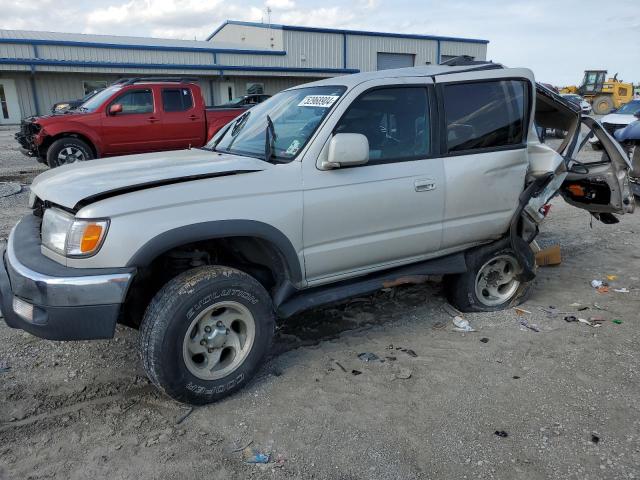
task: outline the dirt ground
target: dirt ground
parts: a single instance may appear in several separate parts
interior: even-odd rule
[[[192,410],[158,394],[145,377],[136,351],[137,331],[119,327],[114,340],[70,343],[45,341],[0,324],[0,479],[201,479],[473,479],[640,479],[640,341],[640,215],[626,215],[618,225],[591,224],[589,214],[556,200],[539,238],[541,245],[561,244],[562,265],[540,269],[532,295],[523,308],[530,312],[519,316],[514,310],[465,316],[478,331],[466,334],[455,332],[437,281],[422,285],[401,287],[297,316],[279,329],[273,355],[246,389],[221,403]],[[28,191],[24,186],[23,193],[0,199],[0,242],[25,209]],[[273,462],[265,465],[246,464],[238,450],[247,445],[272,455]],[[605,320],[599,328],[564,321],[564,312],[573,312],[581,318],[601,317]],[[598,293],[589,282],[606,277],[613,274],[610,293]],[[386,361],[362,362],[357,354],[370,351]],[[32,160],[11,158],[11,163],[28,165]],[[537,332],[520,325],[523,320],[537,327]],[[628,287],[629,293],[614,292],[617,287]]]

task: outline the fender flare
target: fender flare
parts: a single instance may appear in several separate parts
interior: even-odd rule
[[[155,258],[172,249],[187,244],[202,241],[228,237],[253,237],[269,242],[281,256],[291,282],[297,283],[303,280],[302,268],[296,251],[288,237],[278,229],[268,224],[252,220],[219,220],[193,224],[175,228],[162,233],[146,242],[130,259],[127,263],[127,267],[141,267],[148,266]]]

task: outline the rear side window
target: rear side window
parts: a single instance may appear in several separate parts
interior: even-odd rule
[[[520,145],[524,142],[526,125],[525,116],[526,95],[528,88],[524,81],[511,80],[453,84],[443,86],[447,152],[452,152]]]
[[[369,164],[424,158],[429,154],[429,107],[426,87],[395,87],[377,89],[365,93],[355,100],[349,107],[335,129],[335,133],[357,133],[365,135],[369,142]]]
[[[145,89],[131,90],[117,98],[112,104],[121,104],[123,108],[122,114],[134,114],[149,113],[153,112],[153,96],[151,90]]]
[[[177,89],[163,89],[162,94],[163,108],[165,112],[179,112],[191,109],[193,105],[191,90],[187,88],[181,88]]]

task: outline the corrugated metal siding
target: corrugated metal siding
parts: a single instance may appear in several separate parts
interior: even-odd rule
[[[441,44],[441,55],[452,55],[456,56],[463,55],[468,55],[473,57],[478,60],[486,60],[487,48],[487,44],[442,41]]]
[[[39,45],[38,48],[39,57],[43,59],[66,60],[100,62],[152,63],[159,64],[163,63],[172,64],[178,64],[213,65],[213,54],[204,52],[178,52],[170,51],[113,49],[69,46],[59,46]],[[29,56],[21,58],[29,58]]]
[[[420,66],[428,63],[435,64],[437,53],[437,41],[433,40],[413,39],[403,39],[387,37],[361,36],[347,35],[347,68],[356,68],[362,71],[375,71],[377,68],[377,52],[415,54],[415,66]]]
[[[20,44],[0,44],[0,58],[33,58],[33,50],[30,45]]]

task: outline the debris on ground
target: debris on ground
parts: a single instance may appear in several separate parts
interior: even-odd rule
[[[453,322],[455,326],[454,331],[465,332],[475,332],[475,330],[470,324],[467,320],[459,316],[456,316],[453,318]]]
[[[578,322],[588,325],[595,328],[600,327],[602,326],[598,323],[593,323],[586,319],[580,318],[578,318]]]
[[[537,308],[543,312],[546,313],[548,317],[555,317],[558,315],[568,315],[574,313],[572,312],[564,311],[560,311],[557,307],[553,306],[551,306],[545,307],[541,306]]]
[[[397,357],[393,356],[386,356],[385,359],[389,361],[396,361],[397,359]]]
[[[394,378],[399,379],[407,379],[411,378],[412,374],[412,370],[405,368],[401,368],[396,374],[395,372]]]
[[[20,184],[12,182],[0,182],[0,197],[7,197],[21,192],[22,188]]]
[[[614,319],[613,318],[612,323],[619,325],[620,325],[624,322],[622,320],[618,319]]]
[[[531,312],[522,308],[518,307],[514,307],[516,314],[521,315],[527,314],[531,314]]]
[[[496,430],[494,433],[495,435],[499,437],[504,438],[508,437],[508,433],[506,431],[502,430]]]
[[[616,275],[606,275],[607,280],[610,281],[614,281],[618,279],[618,276]]]
[[[597,310],[605,311],[608,309],[604,307],[597,304],[598,303],[593,303],[594,308],[598,309]]]
[[[4,373],[8,372],[11,368],[8,364],[8,363],[0,361],[0,373]]]
[[[352,372],[351,370],[352,375],[357,376],[362,374],[362,372],[358,370],[353,369]]]
[[[286,460],[286,458],[283,454],[279,454],[276,456],[275,463],[275,467],[279,468],[283,468],[285,464]]]
[[[598,288],[597,287],[597,292],[603,294],[605,294],[609,292],[609,287],[607,286],[602,286]]]
[[[614,292],[621,293],[630,293],[630,290],[628,288],[624,287],[620,288],[614,289]]]
[[[576,316],[572,315],[569,315],[564,317],[564,320],[569,323],[576,322],[578,321],[578,318]]]
[[[538,266],[546,266],[559,265],[561,262],[561,250],[559,245],[554,245],[540,251],[535,254],[535,261]]]
[[[401,349],[400,351],[407,354],[411,357],[415,357],[414,358],[418,356],[416,352],[414,350],[410,349]]]
[[[540,332],[540,330],[537,325],[533,324],[530,324],[526,319],[522,319],[519,324],[526,328],[535,332]]]
[[[480,339],[480,342],[484,343],[488,343],[489,341],[489,339],[485,337],[484,337]]]
[[[371,352],[364,352],[359,354],[358,353],[358,358],[364,362],[369,362],[380,361],[380,358],[375,354]]]
[[[600,437],[598,435],[594,434],[592,434],[591,438],[591,442],[595,444],[598,444],[600,440]]]
[[[335,361],[335,363],[342,371],[346,373],[347,371],[347,369],[341,364],[337,361]]]
[[[448,303],[445,303],[443,306],[444,311],[450,315],[452,317],[457,317],[455,316],[461,317],[464,315],[458,310],[454,307]]]
[[[434,323],[431,328],[434,330],[441,330],[445,328],[446,328],[446,323],[441,321],[438,321]]]
[[[245,463],[254,464],[264,464],[269,463],[270,458],[270,454],[261,452],[254,448],[246,447],[242,452],[243,459]]]
[[[595,279],[591,281],[591,286],[596,289],[601,288],[599,287],[605,286],[604,282],[601,280]]]
[[[241,446],[233,445],[231,451],[233,453],[235,453],[243,451],[253,444],[253,440],[249,440],[241,443]]]
[[[193,413],[194,409],[193,407],[190,407],[188,410],[176,419],[175,425],[179,425],[182,423]]]

